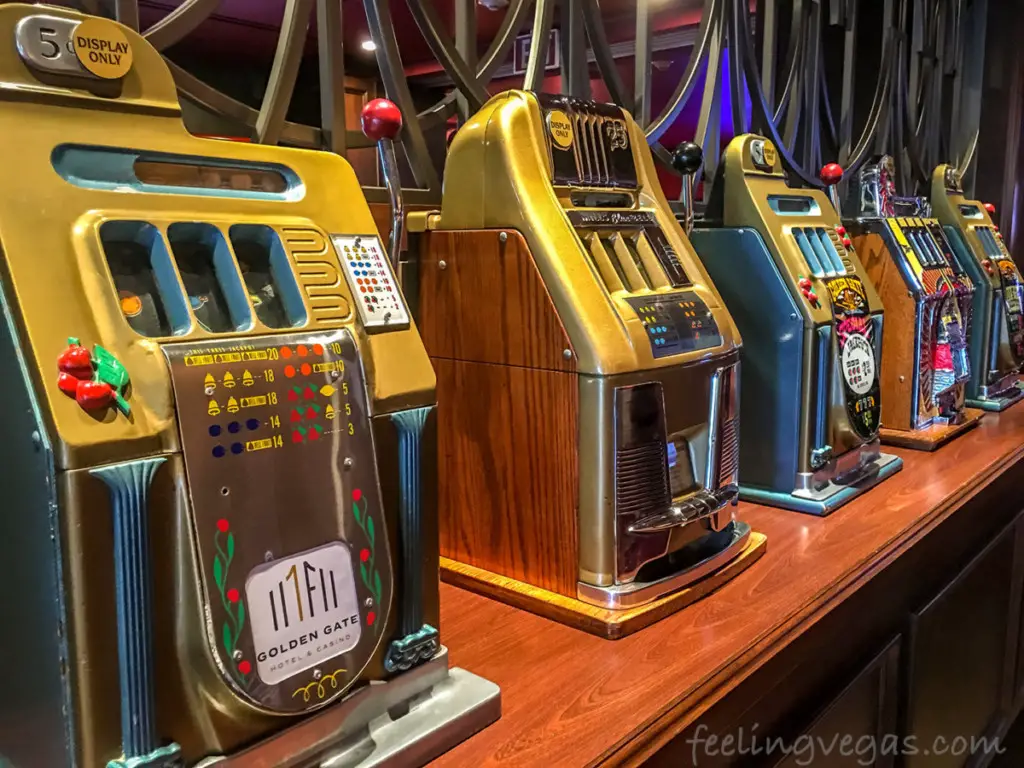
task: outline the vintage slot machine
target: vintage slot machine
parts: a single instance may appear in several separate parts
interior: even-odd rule
[[[1002,411],[1024,397],[1021,367],[1024,363],[1024,289],[1021,275],[990,216],[989,206],[965,198],[956,168],[941,164],[932,175],[931,203],[935,216],[942,225],[955,254],[974,284],[973,311],[969,341],[971,376],[967,384],[967,405],[989,411]]]
[[[885,443],[932,451],[977,424],[983,411],[965,407],[965,386],[971,375],[968,346],[971,324],[974,285],[954,253],[938,220],[931,217],[927,199],[896,196],[894,162],[890,156],[881,156],[863,165],[850,186],[847,204],[843,213],[855,249],[885,307],[887,329],[883,340],[881,374],[882,404],[880,438]]]
[[[499,716],[497,686],[448,665],[438,632],[435,378],[350,165],[334,154],[194,138],[184,129],[174,82],[159,53],[128,27],[61,8],[11,4],[1,7],[0,129],[12,148],[0,170],[6,194],[0,213],[3,322],[0,326],[4,504],[0,557],[5,615],[0,674],[0,764],[31,766],[299,766],[420,764]],[[388,153],[396,126],[394,106],[375,104],[364,116]]]
[[[881,401],[879,370],[882,328],[882,306],[829,199],[819,190],[790,188],[772,142],[755,135],[742,135],[730,141],[713,184],[703,227],[694,230],[691,240],[744,335],[741,417],[745,426],[740,455],[740,498],[825,516],[901,468],[900,458],[881,452],[878,435]]]
[[[494,97],[456,133],[447,156],[442,211],[416,220],[421,230],[418,324],[438,376],[440,457],[447,470],[440,479],[442,577],[608,637],[620,637],[684,604],[746,566],[763,550],[764,539],[732,514],[736,493],[738,358],[740,338],[727,311],[672,216],[658,182],[643,133],[621,108],[591,102],[512,90]]]

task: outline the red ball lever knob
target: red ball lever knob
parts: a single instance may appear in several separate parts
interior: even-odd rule
[[[844,171],[842,167],[836,163],[828,163],[821,169],[820,176],[821,180],[827,185],[832,186],[837,184],[842,180]]]
[[[984,208],[990,215],[994,216],[996,212],[996,207],[991,203],[984,203]]]
[[[361,114],[361,123],[363,134],[375,142],[384,139],[394,139],[402,128],[402,116],[400,111],[394,103],[386,99],[378,98],[367,103],[363,108]]]

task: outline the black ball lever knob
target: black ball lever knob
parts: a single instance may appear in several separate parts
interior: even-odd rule
[[[696,173],[701,166],[703,159],[703,153],[701,147],[695,143],[684,141],[678,145],[672,156],[672,165],[675,170],[684,175],[692,175]]]

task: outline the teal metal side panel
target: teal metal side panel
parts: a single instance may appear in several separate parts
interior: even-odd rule
[[[972,316],[970,336],[968,341],[971,370],[971,377],[966,388],[967,398],[974,398],[980,395],[979,387],[987,384],[988,374],[993,368],[994,362],[992,358],[993,306],[992,290],[986,274],[971,254],[959,228],[951,225],[945,225],[944,230],[956,257],[972,281],[975,285],[975,291],[972,302]]]
[[[798,469],[799,432],[801,420],[803,325],[799,310],[759,233],[751,229],[723,229],[693,229],[691,241],[727,306],[742,335],[741,366],[741,429],[739,477],[742,485],[791,494]]]
[[[4,627],[0,635],[0,763],[23,767],[60,768],[73,765],[73,739],[70,703],[60,537],[53,456],[17,338],[10,307],[0,290],[0,443],[4,447],[0,468],[0,585],[0,623]]]

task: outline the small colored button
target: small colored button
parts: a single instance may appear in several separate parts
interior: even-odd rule
[[[228,426],[228,431],[232,434],[237,434],[240,429],[240,424],[236,421],[232,421]]]
[[[244,450],[243,444],[239,442],[234,442],[231,447],[231,452],[236,455],[241,454]]]
[[[217,437],[221,434],[222,430],[221,425],[214,424],[209,427],[209,433],[211,437]]]
[[[249,418],[246,423],[247,428],[251,431],[253,431],[259,428],[260,424],[259,420],[255,418]]]
[[[222,458],[225,454],[225,450],[223,446],[217,445],[212,450],[212,455],[216,458]]]
[[[841,237],[845,236],[847,231],[844,226],[840,226],[835,228],[836,233]]]

